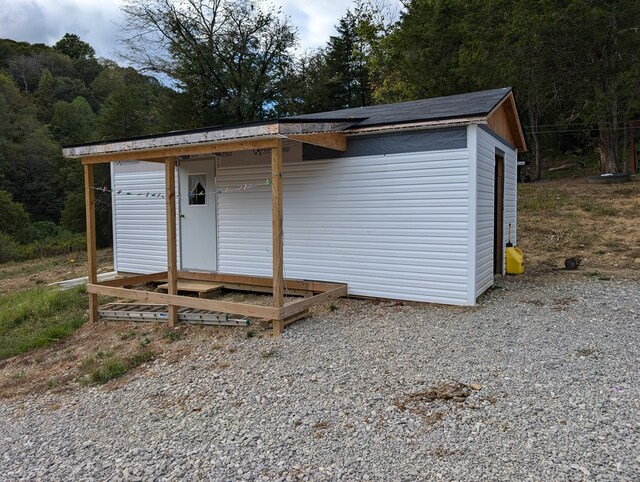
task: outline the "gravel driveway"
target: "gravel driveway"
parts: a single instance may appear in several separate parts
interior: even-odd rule
[[[578,274],[557,274],[544,277],[506,279],[504,287],[485,295],[474,309],[423,305],[400,306],[361,300],[339,300],[336,312],[324,308],[314,318],[292,325],[280,339],[234,338],[223,350],[205,340],[195,343],[193,354],[177,364],[159,360],[116,387],[82,388],[66,393],[0,401],[0,479],[5,480],[306,480],[547,480],[640,480],[640,286],[637,281],[605,280]]]

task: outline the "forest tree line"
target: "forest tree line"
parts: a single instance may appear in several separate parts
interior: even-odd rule
[[[547,158],[572,152],[597,161],[600,172],[619,172],[626,168],[628,138],[625,126],[629,120],[640,118],[640,3],[635,0],[484,0],[406,0],[397,12],[383,0],[358,0],[337,23],[336,32],[322,48],[301,53],[298,49],[299,34],[289,18],[265,2],[245,0],[130,0],[123,4],[119,62],[96,57],[93,47],[74,34],[66,34],[53,46],[0,39],[0,260],[30,256],[47,246],[62,249],[79,242],[75,233],[84,233],[83,181],[80,163],[62,158],[60,146],[105,139],[127,137],[206,126],[241,123],[305,113],[418,99],[512,85],[527,137],[532,178],[540,179]],[[111,243],[109,193],[97,193],[99,241],[103,247]],[[97,173],[97,184],[109,186],[109,170],[103,166]]]

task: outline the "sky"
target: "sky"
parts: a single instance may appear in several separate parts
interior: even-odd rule
[[[0,0],[0,38],[9,38],[15,40],[52,45],[66,33],[75,33],[94,48],[97,56],[119,60],[116,54],[118,47],[117,40],[119,35],[117,24],[121,18],[119,7],[122,0]],[[335,31],[334,26],[352,4],[353,0],[270,0],[274,5],[282,7],[284,14],[290,17],[293,24],[298,28],[300,39],[300,50],[313,49],[324,45]]]

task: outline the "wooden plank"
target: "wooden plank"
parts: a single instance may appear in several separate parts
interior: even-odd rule
[[[180,292],[206,293],[219,290],[225,285],[219,284],[214,284],[207,282],[186,280],[182,280],[178,279],[177,286],[177,291]],[[168,290],[169,286],[168,282],[157,286],[157,290]]]
[[[130,289],[118,287],[112,287],[95,284],[87,284],[87,291],[90,293],[99,294],[149,303],[154,303],[167,305],[172,304],[176,306],[207,310],[267,319],[278,319],[281,314],[281,310],[273,307],[229,302],[184,296]]]
[[[309,310],[305,310],[301,312],[287,318],[282,322],[285,327],[293,323],[309,316],[310,316],[310,312]]]
[[[272,262],[273,284],[273,307],[279,309],[283,307],[284,301],[283,247],[283,196],[282,173],[282,142],[280,139],[276,146],[271,149],[272,191]],[[274,335],[279,336],[282,332],[284,326],[280,317],[273,322],[274,328]]]
[[[285,305],[282,310],[282,317],[285,319],[299,312],[330,299],[348,295],[348,289],[346,285],[343,285],[315,296],[290,302]]]
[[[233,283],[225,283],[221,283],[222,287],[229,290],[242,291],[257,293],[272,293],[272,286],[262,286],[245,284]],[[309,296],[313,295],[313,292],[307,290],[293,289],[287,288],[285,283],[285,294],[288,296]]]
[[[233,284],[252,285],[272,288],[273,281],[271,277],[241,275],[194,272],[184,271],[181,270],[177,272],[180,279],[186,279],[217,282],[225,284]],[[286,278],[284,281],[285,290],[300,290],[320,292],[329,290],[341,285],[339,283],[335,283],[319,281],[312,281]]]
[[[192,155],[190,156],[212,154],[220,152],[231,152],[248,150],[273,148],[279,140],[271,138],[269,139],[258,139],[249,141],[219,142],[190,145],[162,148],[133,150],[94,155],[89,155],[82,157],[82,164],[93,164],[129,160],[161,161],[164,158]]]
[[[178,279],[177,272],[177,239],[176,224],[175,171],[175,158],[169,157],[165,159],[165,184],[166,216],[167,266],[168,293],[171,295],[177,295],[177,283]],[[173,328],[178,321],[178,306],[169,304],[168,309],[168,327]]]
[[[107,286],[111,286],[118,287],[129,286],[155,281],[165,280],[167,277],[167,271],[143,275],[132,276],[121,278],[117,278],[112,280],[104,281],[97,284]]]
[[[88,283],[97,283],[97,265],[96,242],[95,198],[94,179],[93,166],[85,165],[84,170],[85,204],[86,222],[86,234],[88,267]],[[96,294],[89,294],[89,303],[88,316],[90,322],[97,322],[99,318],[98,313],[98,299]]]
[[[290,139],[327,148],[343,152],[347,150],[347,136],[341,133],[314,133],[312,134],[293,134],[286,136]]]

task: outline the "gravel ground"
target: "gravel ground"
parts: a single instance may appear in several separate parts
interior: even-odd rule
[[[187,359],[171,364],[159,359],[124,383],[98,388],[79,388],[66,393],[0,401],[0,480],[414,480],[418,479],[471,480],[640,480],[640,286],[637,281],[609,280],[559,273],[548,277],[506,279],[504,289],[492,290],[474,309],[426,305],[392,306],[388,303],[340,299],[337,311],[322,309],[311,319],[292,325],[280,339],[234,338],[224,350],[202,340]],[[449,383],[459,383],[463,394],[458,401],[437,398]]]

